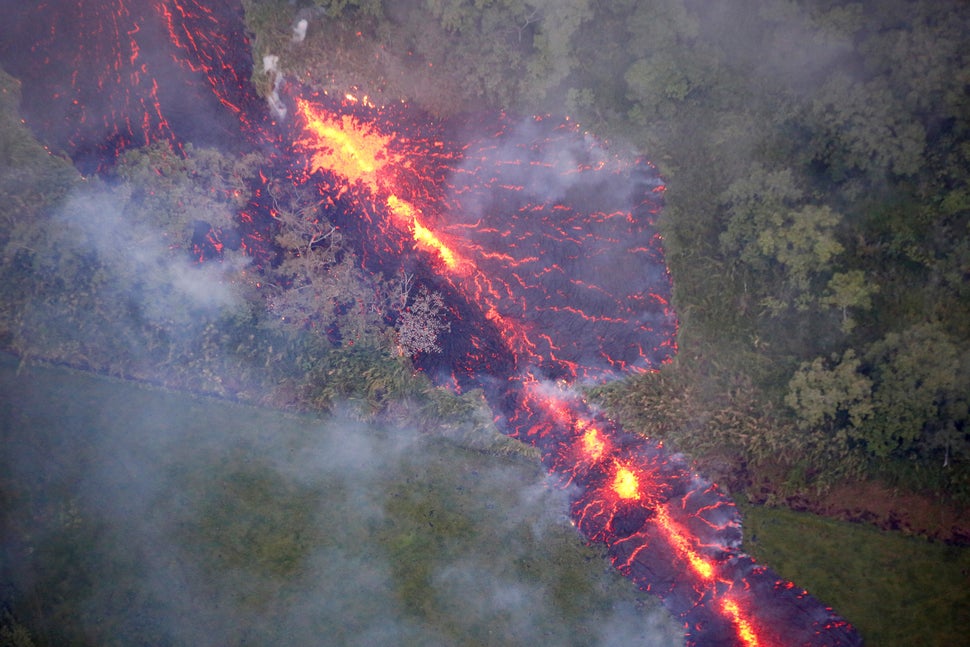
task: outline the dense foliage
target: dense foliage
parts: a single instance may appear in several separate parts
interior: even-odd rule
[[[715,6],[693,0],[552,1],[548,0],[316,0],[244,0],[256,60],[278,55],[277,73],[320,90],[360,93],[379,103],[402,100],[437,117],[488,109],[566,111],[621,152],[646,152],[668,179],[662,226],[681,324],[678,359],[658,372],[592,390],[626,424],[692,452],[726,474],[763,470],[793,489],[824,489],[838,480],[867,474],[966,496],[970,489],[970,292],[970,144],[970,10],[960,2],[737,0]],[[2,329],[6,347],[136,377],[162,366],[176,372],[182,385],[231,394],[273,392],[273,400],[326,403],[353,396],[382,407],[391,383],[413,392],[406,354],[436,348],[428,333],[447,331],[433,298],[363,275],[350,252],[305,196],[280,194],[277,216],[280,262],[257,269],[229,250],[218,264],[173,270],[172,256],[188,254],[186,235],[195,221],[222,224],[238,209],[235,194],[256,171],[260,161],[189,148],[183,157],[161,148],[129,152],[112,178],[81,180],[66,163],[32,146],[15,116],[16,85],[4,82]],[[329,378],[360,362],[373,367],[381,387]],[[212,291],[203,294],[179,289],[181,272],[211,272]],[[146,221],[163,234],[150,258],[113,251],[143,246]],[[267,93],[275,81],[257,63],[254,82]],[[148,263],[166,267],[161,281],[142,283]],[[93,212],[107,225],[95,234],[81,226]],[[132,283],[111,284],[106,269]],[[300,38],[293,29],[302,18],[309,26]],[[135,293],[146,298],[119,300],[110,295]],[[420,312],[428,325],[411,327]]]
[[[824,489],[836,480],[865,473],[897,479],[918,474],[910,483],[968,495],[970,353],[968,133],[970,129],[970,10],[959,2],[816,2],[739,0],[714,6],[690,0],[547,2],[543,0],[388,2],[305,2],[294,10],[271,0],[248,0],[248,19],[256,35],[256,54],[281,53],[285,72],[321,89],[358,91],[386,102],[403,98],[437,115],[479,109],[483,99],[496,108],[542,112],[563,109],[622,150],[644,151],[660,165],[669,183],[662,225],[681,323],[679,359],[660,372],[594,390],[624,420],[700,455],[731,455],[734,470],[768,465],[796,488]],[[295,45],[286,39],[291,23],[301,17],[310,23],[305,42]]]

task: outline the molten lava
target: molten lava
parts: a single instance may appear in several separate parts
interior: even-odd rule
[[[582,452],[585,458],[591,462],[597,462],[602,458],[607,449],[605,441],[597,428],[592,426],[587,428],[582,437]]]
[[[684,620],[689,645],[783,645],[793,640],[818,645],[859,644],[853,629],[803,592],[796,599],[766,592],[759,584],[774,576],[774,591],[788,591],[790,586],[740,553],[740,520],[733,504],[717,487],[694,474],[682,458],[670,456],[659,445],[625,432],[594,414],[579,397],[543,385],[548,378],[569,381],[651,369],[672,357],[676,323],[668,304],[670,287],[659,237],[652,227],[664,188],[651,165],[621,161],[585,141],[574,128],[530,120],[519,126],[503,122],[494,135],[437,160],[451,169],[445,183],[414,184],[411,138],[401,139],[375,109],[362,119],[358,106],[337,106],[297,99],[307,133],[297,137],[298,150],[309,158],[308,181],[335,174],[345,189],[363,191],[365,224],[354,231],[365,239],[376,231],[387,241],[410,239],[410,244],[385,243],[394,255],[370,254],[372,269],[388,271],[409,249],[424,253],[435,273],[422,277],[464,307],[456,309],[459,325],[470,321],[469,345],[446,353],[447,369],[428,361],[424,366],[434,375],[450,375],[459,385],[482,386],[510,434],[539,448],[545,466],[579,491],[571,507],[576,526],[591,540],[604,543],[616,567],[640,586],[659,595],[670,610]],[[505,349],[513,361],[506,369],[497,369],[494,360]],[[487,352],[483,330],[498,336],[499,347]],[[780,627],[756,619],[780,614],[787,619]]]
[[[306,137],[295,142],[311,152],[310,171],[326,170],[352,182],[360,182],[376,196],[383,187],[378,175],[387,167],[394,168],[396,160],[392,159],[387,146],[394,136],[378,133],[371,124],[362,124],[350,115],[335,115],[314,110],[308,101],[298,98],[297,107],[305,123]]]
[[[404,164],[404,155],[392,153],[389,145],[394,139],[393,134],[383,134],[372,124],[362,122],[349,114],[337,115],[319,110],[306,100],[298,98],[296,104],[307,134],[296,141],[297,146],[311,154],[307,172],[311,174],[322,170],[345,180],[349,187],[360,183],[369,193],[372,200],[382,200],[399,229],[409,232],[418,247],[437,256],[450,271],[457,271],[460,266],[458,257],[443,241],[421,222],[419,209],[395,193],[396,178],[393,171]]]
[[[665,189],[655,168],[644,160],[614,155],[569,124],[546,119],[500,120],[477,131],[491,134],[469,140],[446,136],[447,129],[399,110],[394,116],[365,100],[289,95],[296,117],[286,124],[293,143],[279,145],[275,177],[262,180],[310,183],[319,192],[322,215],[349,234],[369,270],[395,275],[403,266],[419,272],[423,284],[444,294],[453,321],[442,355],[415,358],[432,377],[460,388],[481,387],[507,433],[538,448],[544,466],[572,488],[571,515],[576,526],[589,540],[603,543],[614,565],[641,588],[654,593],[682,622],[690,645],[859,645],[854,629],[814,598],[741,552],[740,518],[731,500],[714,485],[695,474],[684,458],[601,417],[571,390],[549,386],[656,369],[676,353],[676,318],[668,303],[671,287],[655,222]],[[228,113],[239,141],[277,142],[249,88],[250,60],[238,3],[231,0],[79,0],[61,12],[23,6],[12,22],[37,35],[30,57],[5,56],[4,65],[17,76],[43,80],[23,86],[28,124],[83,164],[93,153],[101,169],[126,147],[154,141],[201,141],[215,118],[224,134]],[[251,228],[252,252],[272,239],[256,227],[264,190],[258,187],[251,208],[240,214],[241,224]]]
[[[626,466],[617,465],[615,474],[613,478],[612,489],[620,499],[629,500],[640,500],[639,485],[639,480],[635,472]]]
[[[742,643],[747,647],[758,647],[761,643],[756,632],[751,624],[745,617],[737,603],[730,599],[723,599],[721,606],[725,614],[732,618],[737,627],[738,635]]]

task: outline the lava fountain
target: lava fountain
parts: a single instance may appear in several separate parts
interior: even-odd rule
[[[655,168],[644,160],[615,157],[569,122],[535,117],[518,121],[503,116],[476,124],[474,137],[445,137],[448,128],[430,123],[403,108],[379,109],[360,101],[290,92],[291,116],[282,145],[249,87],[250,58],[237,3],[194,0],[80,1],[57,8],[9,6],[21,31],[44,36],[18,49],[8,27],[4,34],[4,65],[18,77],[39,79],[24,86],[27,123],[70,154],[80,167],[104,168],[123,148],[160,140],[205,142],[211,134],[247,145],[278,145],[279,180],[310,184],[321,194],[320,210],[353,239],[368,270],[393,274],[405,267],[446,298],[452,325],[441,354],[414,358],[434,378],[457,389],[482,388],[502,429],[539,450],[543,464],[571,493],[571,517],[587,539],[604,545],[615,567],[642,589],[656,595],[683,624],[688,645],[859,645],[862,641],[851,626],[816,599],[741,552],[740,516],[727,496],[659,443],[628,432],[590,408],[569,386],[581,381],[611,379],[631,372],[655,370],[676,353],[676,318],[669,305],[670,285],[655,219],[661,208],[664,186]]]

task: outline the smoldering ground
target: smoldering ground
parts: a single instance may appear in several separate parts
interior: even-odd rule
[[[56,2],[39,5],[4,2],[5,21],[0,26],[0,56],[4,69],[25,82],[22,112],[30,128],[55,151],[65,151],[84,172],[94,172],[125,147],[151,140],[186,141],[211,145],[231,145],[239,119],[225,110],[212,80],[204,74],[206,66],[222,43],[194,38],[179,42],[175,33],[187,27],[181,21],[193,17],[187,12],[165,12],[149,3],[126,3],[123,8],[95,2]],[[248,77],[253,63],[244,49],[238,47],[232,70],[222,67],[221,99],[241,104],[252,100],[243,86],[235,92],[231,81]],[[241,13],[236,2],[206,3],[209,15],[229,34],[241,32]]]
[[[600,552],[585,546],[567,519],[567,492],[550,485],[532,460],[470,451],[446,440],[417,433],[414,425],[379,426],[346,413],[319,420],[159,391],[123,382],[34,365],[18,377],[9,359],[0,374],[9,401],[2,411],[4,603],[37,631],[40,643],[75,644],[356,644],[616,644],[616,636],[634,637],[642,644],[680,644],[680,631],[651,600],[617,576]]]
[[[527,348],[515,348],[522,369],[526,359],[548,367],[547,378],[572,373],[570,379],[617,374],[626,368],[651,369],[670,357],[667,345],[676,332],[675,317],[668,307],[671,285],[654,222],[662,206],[663,182],[654,166],[631,155],[620,155],[562,120],[531,118],[506,120],[499,134],[473,142],[448,178],[448,211],[440,228],[455,240],[457,252],[473,261],[477,275],[463,297],[516,323],[528,338]]]

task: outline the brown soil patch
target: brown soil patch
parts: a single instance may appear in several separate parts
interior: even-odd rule
[[[860,482],[835,487],[823,496],[789,501],[792,509],[802,509],[826,516],[856,522],[869,523],[886,530],[891,530],[955,544],[970,545],[970,511],[928,495],[898,491],[879,482]]]
[[[872,525],[882,529],[957,545],[970,546],[970,507],[957,505],[936,495],[903,491],[878,481],[864,481],[841,484],[820,495],[810,492],[787,493],[779,484],[784,481],[782,472],[770,473],[763,467],[757,471],[727,457],[709,456],[697,464],[700,472],[711,476],[729,491],[744,493],[753,504],[783,505],[797,511],[804,511],[835,519]]]
[[[937,496],[901,491],[876,481],[841,484],[822,495],[802,494],[773,497],[774,501],[797,511],[805,511],[845,521],[870,524],[884,530],[898,531],[905,534],[958,545],[970,545],[970,510],[942,500]],[[763,484],[752,498],[755,503],[762,503],[769,498],[768,488]]]

